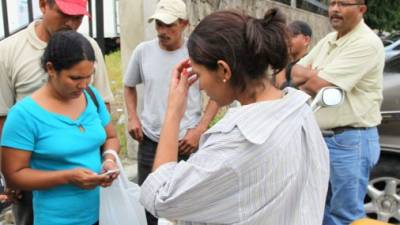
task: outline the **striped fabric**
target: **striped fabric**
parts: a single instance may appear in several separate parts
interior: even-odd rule
[[[188,161],[172,162],[163,165],[149,176],[142,186],[141,199],[142,204],[155,216],[176,220],[182,225],[215,225],[224,224],[247,225],[321,225],[323,215],[325,198],[328,185],[329,169],[328,151],[312,112],[307,103],[309,96],[300,91],[288,88],[284,97],[279,100],[261,102],[234,108],[228,111],[224,118],[206,132],[201,139],[199,151],[191,156]]]

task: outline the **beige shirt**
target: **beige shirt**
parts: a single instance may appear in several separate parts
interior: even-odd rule
[[[48,43],[40,40],[35,31],[35,26],[36,22],[32,22],[27,28],[8,38],[0,42],[0,116],[5,116],[10,108],[18,101],[24,97],[31,94],[47,82],[48,75],[42,68],[40,64],[40,60]],[[105,102],[109,102],[113,100],[113,95],[109,84],[107,72],[103,56],[99,47],[95,41],[91,38],[87,37],[95,51],[96,59],[95,73],[92,80],[92,85],[99,91]]]
[[[337,32],[333,32],[329,34],[317,44],[307,56],[301,60],[298,64],[305,66],[310,65],[314,69],[319,71],[318,76],[327,81],[341,88],[345,91],[345,96],[344,103],[337,107],[320,109],[316,114],[317,120],[322,129],[328,129],[336,127],[348,126],[359,127],[373,127],[379,125],[381,120],[380,107],[383,98],[382,93],[382,89],[384,61],[384,48],[382,42],[374,32],[362,21],[352,30],[352,31],[341,38],[337,39]]]

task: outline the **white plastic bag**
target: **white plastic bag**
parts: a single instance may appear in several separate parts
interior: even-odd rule
[[[163,218],[159,218],[158,221],[158,225],[176,225],[176,222],[173,222]]]
[[[118,167],[120,171],[120,173],[118,177],[113,183],[110,187],[100,189],[100,206],[99,225],[147,225],[146,217],[144,207],[140,204],[139,200],[140,194],[140,187],[136,184],[128,180],[125,174],[120,160],[117,154],[113,154],[117,160]]]

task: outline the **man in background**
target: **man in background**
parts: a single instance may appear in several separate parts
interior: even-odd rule
[[[155,26],[158,36],[157,38],[149,41],[143,42],[137,46],[132,55],[127,68],[124,78],[124,89],[125,101],[128,113],[128,131],[131,136],[139,142],[138,157],[138,182],[140,186],[150,173],[151,173],[164,117],[166,111],[170,80],[172,72],[176,65],[189,57],[184,35],[184,31],[188,25],[185,3],[181,0],[161,0],[157,5],[154,15],[150,17],[149,22],[155,22]],[[209,102],[202,116],[202,96],[197,82],[190,88],[187,107],[184,118],[180,125],[180,132],[179,159],[187,159],[191,153],[197,149],[200,137],[207,128],[212,119],[218,111],[218,107],[215,102]],[[137,95],[136,86],[143,82],[143,110],[139,119],[137,111]],[[148,225],[157,225],[157,219],[146,211]]]

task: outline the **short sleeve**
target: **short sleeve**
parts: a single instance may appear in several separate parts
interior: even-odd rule
[[[96,66],[95,73],[93,77],[92,85],[96,88],[105,102],[109,103],[114,100],[113,94],[110,85],[109,79],[105,62],[100,48],[97,43],[93,39],[89,39],[90,43],[91,43],[95,53],[96,59]]]
[[[11,81],[11,75],[8,68],[7,68],[5,60],[7,59],[3,58],[7,55],[3,54],[0,58],[0,116],[6,116],[8,112],[11,107],[15,102],[15,91]],[[0,51],[2,51],[1,49],[4,45],[0,45]]]
[[[1,142],[1,146],[13,148],[22,150],[33,151],[35,144],[35,134],[36,134],[33,123],[29,115],[20,102],[15,105],[10,111],[7,117],[3,128]]]
[[[143,82],[142,80],[141,73],[141,64],[142,58],[141,60],[142,54],[141,54],[143,46],[142,44],[138,45],[131,55],[126,71],[124,75],[124,85],[129,87],[133,87]]]
[[[379,57],[378,49],[372,44],[371,44],[367,38],[362,39],[358,39],[352,43],[351,48],[347,48],[337,57],[330,63],[321,70],[319,71],[318,75],[323,79],[345,90],[345,91],[349,91],[358,83],[361,78],[375,67],[379,61],[378,57]]]
[[[95,88],[91,87],[91,89],[95,95],[96,98],[98,102],[98,114],[102,123],[102,126],[107,126],[111,120],[111,117],[108,111],[104,101],[103,100],[99,93]]]

